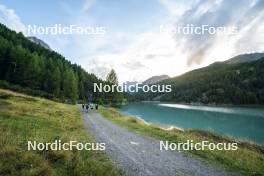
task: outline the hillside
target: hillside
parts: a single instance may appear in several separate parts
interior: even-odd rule
[[[225,63],[232,64],[242,63],[245,62],[249,62],[258,60],[264,57],[264,53],[253,53],[249,54],[244,54],[236,56],[226,61]]]
[[[155,76],[151,77],[143,82],[143,84],[154,84],[158,82],[162,81],[169,78],[169,76],[167,75],[161,75],[159,76]]]
[[[104,154],[99,151],[77,150],[60,150],[28,151],[27,146],[27,141],[48,142],[54,142],[54,140],[62,140],[62,142],[76,141],[84,143],[85,142],[92,142],[91,137],[87,135],[79,110],[77,106],[58,103],[48,100],[29,96],[1,89],[0,90],[0,161],[0,175],[119,175],[119,171],[114,168],[109,160]]]
[[[215,63],[203,68],[191,71],[182,75],[162,81],[158,84],[172,84],[172,92],[163,94],[153,93],[145,94],[147,93],[140,93],[135,96],[139,100],[157,100],[174,102],[189,103],[221,104],[264,104],[264,58],[249,62],[229,64],[225,62],[219,62]]]
[[[93,87],[92,86],[94,82],[102,82],[95,75],[87,73],[86,71],[79,66],[68,61],[61,55],[40,45],[30,41],[28,38],[24,37],[22,33],[17,33],[0,24],[0,79],[5,81],[9,84],[19,86],[24,89],[31,90],[26,93],[36,94],[50,98],[55,98],[65,100],[87,99],[93,91]],[[100,95],[95,93],[92,98],[98,99]],[[1,81],[0,83],[1,87],[8,87],[7,84],[3,86]]]

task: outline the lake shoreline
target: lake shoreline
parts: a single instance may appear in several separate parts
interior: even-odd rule
[[[175,104],[189,105],[194,106],[200,106],[217,107],[245,107],[260,108],[264,108],[264,104],[224,104],[208,103],[194,102],[190,103],[184,102],[178,102],[162,101],[136,101],[132,102],[129,102],[125,105],[132,103],[141,103],[139,102],[146,103],[158,103]]]
[[[154,101],[156,102],[148,101],[142,102],[135,102],[118,108],[119,112],[128,115],[134,116],[147,124],[153,124],[165,129],[166,130],[170,130],[174,128],[183,130],[194,129],[199,129],[207,131],[212,131],[218,134],[223,135],[229,136],[240,140],[244,140],[253,141],[259,144],[263,144],[264,142],[262,137],[263,131],[261,126],[264,124],[264,108],[248,106],[209,106],[181,104],[173,104],[162,102]]]
[[[158,140],[168,141],[173,143],[178,142],[183,142],[188,140],[192,140],[195,142],[203,141],[206,140],[214,143],[223,142],[237,142],[239,147],[237,151],[212,151],[208,150],[198,151],[187,151],[186,153],[210,163],[220,166],[232,171],[237,171],[241,173],[241,175],[248,175],[254,173],[263,173],[264,169],[264,145],[260,145],[249,141],[239,141],[226,136],[216,134],[210,131],[206,131],[200,130],[190,129],[182,131],[175,129],[167,131],[155,125],[147,125],[141,120],[135,117],[136,116],[125,115],[121,113],[116,109],[112,108],[105,108],[103,107],[98,110],[104,117],[117,124],[121,126],[145,136],[152,137]]]
[[[132,118],[135,118],[142,121],[145,125],[149,126],[154,125],[152,126],[157,126],[164,130],[169,131],[176,129],[182,131],[184,131],[184,129],[180,127],[173,125],[157,124],[149,122],[148,122],[142,118],[138,116],[135,116],[131,115]],[[122,112],[118,111],[119,112],[122,114]]]
[[[264,146],[264,144],[261,144],[254,141],[248,140],[250,139],[245,139],[232,136],[223,134],[220,134],[214,131],[204,129],[190,128],[184,129],[175,125],[170,125],[160,124],[148,122],[142,118],[138,116],[128,114],[124,114],[120,111],[117,109],[118,112],[123,116],[128,116],[132,118],[136,119],[142,122],[144,125],[149,126],[154,126],[161,129],[165,131],[172,131],[176,130],[184,132],[184,131],[195,130],[202,131],[206,133],[212,133],[216,136],[218,136],[230,139],[232,141],[234,141],[238,143],[242,143],[244,142],[256,145]]]

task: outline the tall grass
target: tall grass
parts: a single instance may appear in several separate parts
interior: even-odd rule
[[[27,141],[48,142],[52,142],[57,139],[67,142],[74,140],[80,142],[92,142],[92,138],[88,136],[87,132],[83,125],[83,119],[82,119],[77,106],[58,103],[48,100],[40,98],[37,98],[1,89],[0,90],[0,171],[0,175],[101,175],[120,175],[120,172],[114,167],[109,159],[104,153],[84,150],[80,151],[75,150],[69,151],[54,151],[50,150],[38,151],[27,151]]]

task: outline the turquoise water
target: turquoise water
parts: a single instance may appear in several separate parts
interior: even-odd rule
[[[149,123],[152,123],[165,126],[176,126],[184,129],[191,128],[211,130],[217,133],[232,136],[238,138],[244,139],[248,139],[254,141],[258,143],[264,144],[264,107],[231,107],[199,106],[176,104],[156,103],[142,102],[140,103],[133,103],[122,107],[118,110],[124,114],[136,116],[144,120]]]

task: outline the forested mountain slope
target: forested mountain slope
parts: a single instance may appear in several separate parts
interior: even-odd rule
[[[100,81],[95,75],[88,73],[79,66],[68,61],[61,55],[51,50],[45,48],[37,44],[32,42],[21,33],[17,33],[0,24],[0,76],[1,84],[7,84],[18,85],[24,88],[41,91],[50,98],[54,97],[62,99],[69,99],[73,100],[78,99],[83,99],[89,97],[93,90],[93,83]],[[97,98],[98,95],[93,94],[93,98]]]
[[[189,103],[221,104],[264,104],[264,58],[262,58],[257,60],[249,62],[237,63],[232,64],[225,62],[219,62],[215,63],[203,68],[191,71],[180,76],[165,80],[158,84],[172,84],[172,92],[168,93],[140,93],[136,95],[137,100],[157,100],[174,102]]]

